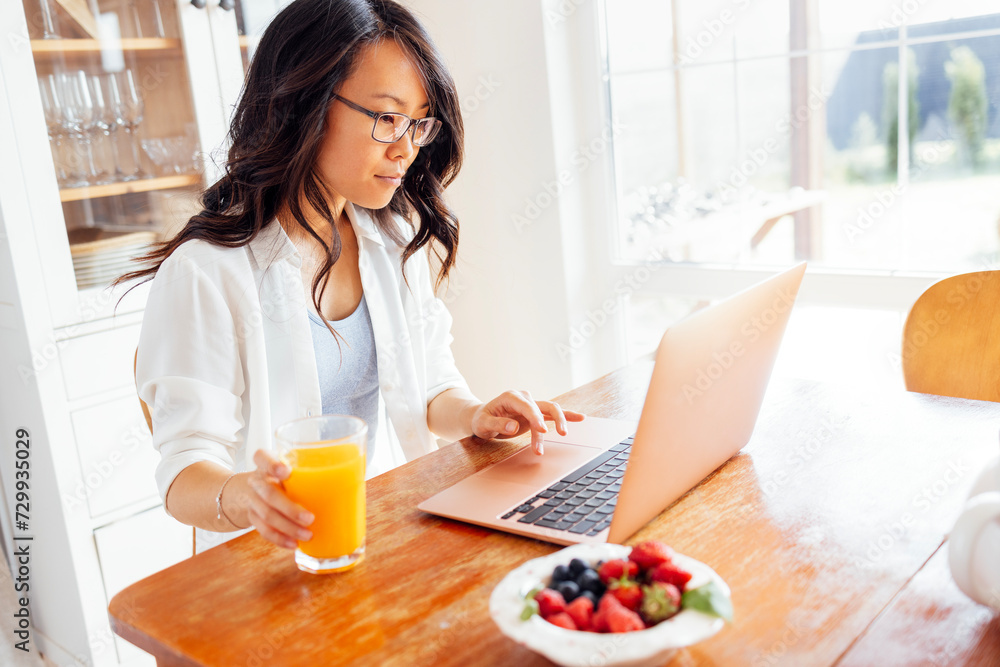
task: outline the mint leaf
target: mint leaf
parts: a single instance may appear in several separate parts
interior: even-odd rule
[[[686,591],[683,595],[681,605],[683,609],[693,609],[708,615],[719,617],[731,623],[733,615],[733,608],[731,600],[713,580],[706,584],[697,588]]]

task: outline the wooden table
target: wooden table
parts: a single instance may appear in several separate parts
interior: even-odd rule
[[[769,389],[754,436],[747,447],[628,541],[657,538],[712,566],[732,587],[736,621],[711,639],[680,652],[670,665],[1000,665],[1000,615],[963,597],[948,574],[945,538],[980,467],[998,451],[999,404],[904,393],[868,393],[859,389],[803,381],[775,380]],[[550,663],[502,636],[488,616],[489,592],[512,567],[559,547],[423,514],[414,508],[421,500],[528,443],[524,436],[515,442],[463,440],[369,481],[368,559],[344,575],[314,576],[296,570],[291,554],[250,533],[169,568],[122,591],[109,604],[114,631],[157,657],[159,665],[516,665],[523,667]],[[560,397],[561,405],[598,416],[637,419],[652,369],[652,362],[643,360]]]

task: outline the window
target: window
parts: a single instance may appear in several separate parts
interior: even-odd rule
[[[811,338],[832,327],[824,317],[860,322],[871,308],[873,348],[857,357],[882,358],[885,374],[898,377],[898,337],[907,309],[922,289],[943,275],[992,268],[1000,256],[1000,11],[991,0],[610,0],[603,2],[608,95],[612,117],[620,129],[614,139],[617,259],[622,265],[665,260],[645,289],[630,295],[626,343],[630,358],[649,351],[669,322],[797,260],[809,260],[812,287],[805,301],[826,306],[822,313],[801,302],[789,328]]]
[[[976,269],[996,259],[1000,245],[1000,15],[991,1],[913,0],[888,2],[884,0],[617,0],[605,3],[610,100],[614,117],[622,128],[614,143],[621,258],[640,261],[654,249],[673,262],[775,265],[803,258],[831,268],[957,272]]]

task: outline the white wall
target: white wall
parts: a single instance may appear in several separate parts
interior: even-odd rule
[[[486,401],[507,389],[528,389],[536,399],[550,398],[615,368],[624,360],[616,355],[619,325],[614,314],[604,326],[585,326],[586,344],[569,353],[571,331],[582,327],[587,310],[595,311],[614,293],[607,280],[607,163],[610,153],[601,135],[605,125],[600,78],[594,1],[562,2],[570,11],[555,9],[560,3],[547,0],[469,1],[407,0],[432,35],[457,83],[466,123],[466,159],[460,177],[448,190],[448,199],[460,218],[459,262],[445,298],[455,319],[453,349],[459,366],[480,398]],[[602,150],[590,151],[582,161],[579,147],[591,141]]]

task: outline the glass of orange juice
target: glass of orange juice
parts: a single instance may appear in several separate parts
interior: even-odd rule
[[[365,475],[367,425],[362,419],[344,415],[322,415],[294,420],[283,425],[275,431],[279,456],[291,469],[290,477],[282,483],[287,496],[313,514],[316,520],[307,528],[313,533],[309,541],[299,541],[294,560],[300,570],[313,573],[326,573],[344,571],[357,565],[363,558],[365,550],[366,522]]]

